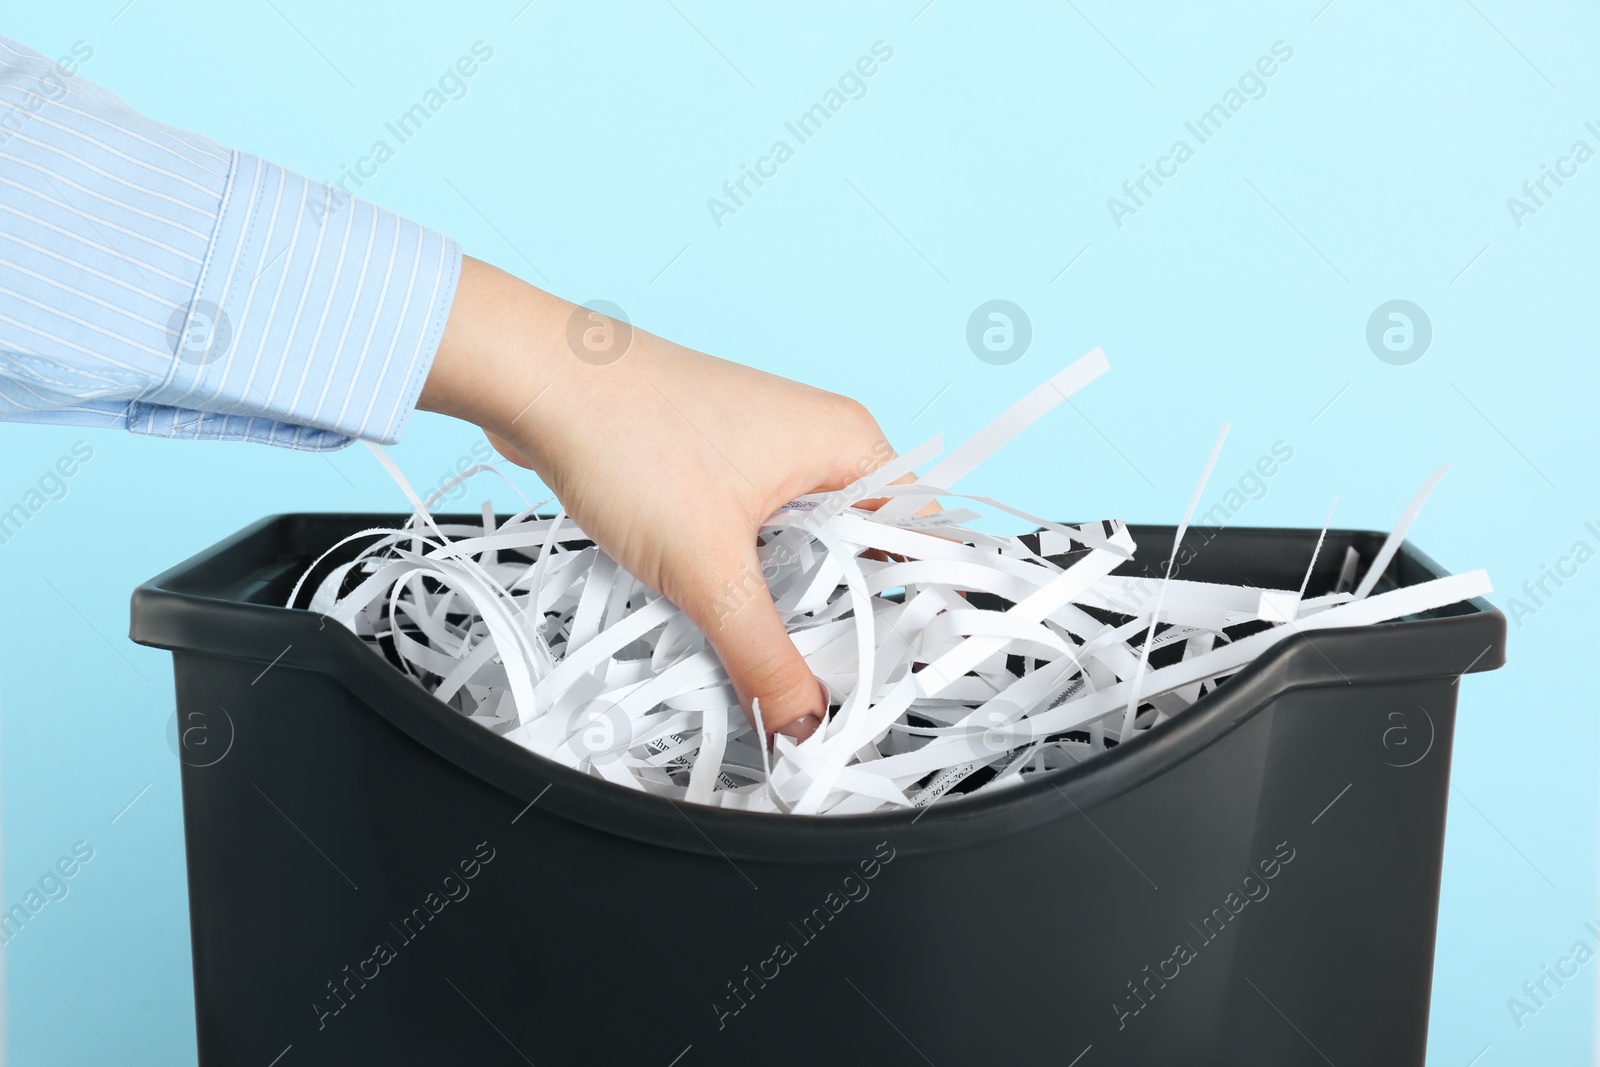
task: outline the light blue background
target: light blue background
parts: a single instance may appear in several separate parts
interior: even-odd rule
[[[643,327],[709,351],[862,398],[902,449],[939,430],[957,440],[1071,358],[1102,344],[1114,372],[1021,439],[972,484],[1020,506],[1061,517],[1176,522],[1220,422],[1234,423],[1208,504],[1281,438],[1295,453],[1236,523],[1316,526],[1338,493],[1338,525],[1386,528],[1430,469],[1456,461],[1413,536],[1451,570],[1486,566],[1506,599],[1600,521],[1595,479],[1597,159],[1517,229],[1505,201],[1600,121],[1594,6],[1474,0],[1189,4],[808,3],[787,8],[690,0],[601,4],[554,0],[364,6],[289,0],[9,5],[4,31],[54,57],[82,39],[95,49],[82,71],[147,113],[326,180],[352,161],[479,38],[495,57],[362,191],[367,198],[460,237],[467,250],[570,299],[612,299]],[[16,1064],[175,1064],[195,1056],[177,760],[164,739],[173,704],[169,656],[127,642],[127,597],[133,586],[269,511],[399,509],[399,494],[364,449],[329,456],[14,425],[0,428],[0,505],[9,506],[81,436],[95,457],[1,552],[5,905],[80,839],[96,856],[3,952],[10,1051]],[[1590,622],[1600,596],[1600,563],[1592,563],[1511,635],[1507,669],[1464,679],[1444,877],[1429,1062],[1442,1065],[1580,1063],[1592,1048],[1596,962],[1518,1029],[1505,1006],[1596,919],[1596,729]],[[720,230],[705,203],[879,39],[895,54],[847,106]],[[1105,201],[1155,159],[1279,39],[1295,50],[1267,87],[1120,229]],[[1013,366],[981,363],[965,346],[968,313],[995,297],[1016,301],[1032,317],[1033,347]],[[1412,366],[1381,363],[1364,342],[1368,314],[1395,297],[1416,301],[1433,320],[1432,348]],[[416,483],[431,487],[480,439],[470,427],[424,414],[394,454]]]

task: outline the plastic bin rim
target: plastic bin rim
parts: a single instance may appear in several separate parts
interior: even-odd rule
[[[871,856],[878,842],[891,841],[898,852],[914,854],[976,845],[1061,818],[1078,817],[1192,757],[1265,710],[1274,699],[1295,689],[1452,676],[1495,669],[1504,663],[1505,617],[1490,603],[1477,597],[1466,614],[1318,631],[1315,645],[1304,633],[1289,636],[1170,722],[1079,766],[1051,772],[1003,792],[980,794],[915,811],[846,816],[801,816],[735,811],[686,804],[622,787],[551,761],[456,715],[343,627],[327,628],[315,612],[178,591],[185,578],[283,523],[307,518],[393,520],[394,513],[279,513],[256,521],[134,589],[130,639],[154,647],[312,671],[331,677],[382,718],[451,764],[503,791],[523,815],[533,809],[641,843],[722,858],[770,862],[846,862]],[[1398,554],[1433,577],[1447,573],[1408,541]],[[1381,632],[1387,663],[1373,665],[1369,638]],[[1231,530],[1304,536],[1309,530],[1238,527]],[[1329,534],[1380,537],[1373,531],[1338,530]]]

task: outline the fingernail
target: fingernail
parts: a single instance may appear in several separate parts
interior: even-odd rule
[[[811,715],[806,715],[792,721],[774,732],[784,735],[798,742],[804,741],[814,733],[820,725],[821,720],[817,716]]]

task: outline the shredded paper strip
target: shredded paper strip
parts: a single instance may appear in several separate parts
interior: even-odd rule
[[[1490,592],[1482,570],[1375,593],[1380,577],[1444,469],[1430,477],[1357,584],[1358,557],[1347,551],[1337,592],[1305,596],[1320,537],[1298,590],[1201,583],[1173,577],[1178,550],[1228,430],[1218,436],[1159,578],[1112,573],[1136,548],[1127,527],[1117,520],[1065,527],[953,488],[1007,441],[1109,368],[1098,348],[1067,367],[947,455],[937,437],[840,491],[796,499],[771,517],[759,534],[763,575],[796,646],[835,699],[830,714],[814,735],[800,744],[749,722],[706,639],[681,612],[594,547],[566,515],[541,516],[534,505],[500,523],[487,502],[473,525],[437,523],[428,508],[461,481],[495,468],[474,466],[422,501],[382,450],[373,449],[410,500],[415,514],[401,529],[368,529],[336,545],[296,583],[291,606],[312,574],[323,570],[307,605],[376,646],[455,712],[547,758],[629,788],[694,803],[753,811],[837,815],[923,807],[963,795],[1004,789],[1088,759],[1177,715],[1272,646],[1293,634],[1395,620]],[[972,529],[982,508],[1038,526],[1028,537],[1000,536]],[[357,556],[330,569],[321,565],[345,545],[367,541]],[[930,462],[927,474],[908,484],[888,484]],[[875,512],[852,506],[868,498],[889,500]],[[934,499],[952,510],[918,515]]]

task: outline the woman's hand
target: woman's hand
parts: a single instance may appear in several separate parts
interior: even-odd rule
[[[537,472],[582,529],[638,579],[669,598],[705,633],[724,666],[747,713],[759,698],[765,728],[801,739],[816,730],[826,712],[824,692],[789,638],[770,598],[757,557],[757,529],[781,505],[802,494],[840,489],[895,455],[872,416],[855,401],[690,350],[555,298],[479,261],[467,258],[441,344],[418,406],[475,422],[504,456]]]

